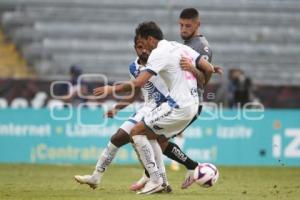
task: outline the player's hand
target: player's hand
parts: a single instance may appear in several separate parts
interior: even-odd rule
[[[223,68],[219,66],[214,66],[214,73],[217,73],[221,75],[223,74]]]
[[[105,96],[111,94],[113,90],[113,87],[108,85],[102,87],[98,87],[93,90],[94,97],[95,96],[100,96],[104,95]]]
[[[191,61],[189,61],[191,60],[187,58],[182,56],[180,60],[180,65],[182,70],[190,71],[191,72],[193,67],[194,67]]]
[[[116,115],[118,111],[119,110],[114,108],[110,110],[104,115],[109,118],[114,118],[115,114]]]

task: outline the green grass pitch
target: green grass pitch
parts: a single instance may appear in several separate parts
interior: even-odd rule
[[[161,200],[165,199],[176,200],[216,200],[220,199],[225,200],[257,199],[274,200],[286,200],[300,199],[300,168],[278,167],[219,167],[220,175],[218,183],[213,188],[201,188],[195,184],[188,189],[184,190],[180,189],[181,182],[185,175],[184,168],[177,172],[168,170],[169,181],[173,188],[172,194],[137,195],[129,190],[129,185],[141,176],[142,172],[141,168],[137,165],[124,166],[122,165],[113,165],[109,168],[104,176],[101,184],[97,189],[93,190],[85,185],[81,185],[74,181],[73,175],[78,174],[85,174],[89,173],[93,170],[93,166],[81,165],[40,165],[18,164],[0,164],[0,199],[24,199],[28,200],[37,199],[41,200],[54,199],[81,199],[114,200],[157,199]]]

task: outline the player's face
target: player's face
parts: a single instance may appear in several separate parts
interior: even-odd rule
[[[139,38],[138,36],[137,43],[139,43],[143,46],[141,47],[147,50],[147,51],[151,53],[152,50],[156,48],[157,43],[155,43],[155,41],[153,37],[149,36],[147,39],[140,37]]]
[[[137,54],[139,58],[143,63],[147,63],[148,58],[150,53],[147,49],[145,49],[142,43],[138,41],[137,42],[135,46],[135,49]]]
[[[197,35],[198,33],[198,29],[200,25],[200,24],[199,20],[195,19],[179,19],[180,33],[181,37],[183,40],[187,40]]]

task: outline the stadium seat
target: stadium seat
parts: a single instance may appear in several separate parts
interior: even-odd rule
[[[92,0],[83,1],[77,0],[29,0],[25,1],[13,0],[1,0],[2,9],[7,8],[2,16],[1,21],[5,31],[16,45],[20,48],[25,58],[34,65],[36,71],[42,77],[46,76],[55,78],[63,76],[67,77],[69,65],[76,63],[84,66],[84,71],[91,73],[102,73],[110,76],[111,80],[128,79],[127,67],[136,56],[132,47],[133,41],[134,29],[139,22],[146,20],[156,20],[161,26],[168,40],[180,40],[177,20],[181,9],[187,6],[186,2],[178,0],[168,1],[153,0],[149,1],[126,0],[122,1]],[[224,66],[225,72],[229,69],[234,67],[241,68],[257,83],[277,85],[288,84],[294,85],[300,82],[300,71],[294,66],[299,66],[300,62],[299,56],[300,48],[300,3],[295,0],[288,1],[268,0],[264,1],[256,0],[230,0],[230,4],[224,0],[215,0],[207,1],[189,0],[188,5],[199,9],[201,18],[201,31],[208,39],[213,50],[213,59],[214,63]]]

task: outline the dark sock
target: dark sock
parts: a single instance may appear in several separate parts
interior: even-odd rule
[[[163,153],[165,155],[169,158],[178,162],[185,166],[188,170],[192,170],[196,168],[198,164],[198,163],[192,160],[183,152],[182,151],[177,144],[170,142],[169,142],[166,148]]]
[[[146,176],[149,178],[150,178],[150,176],[147,170],[144,168]]]

